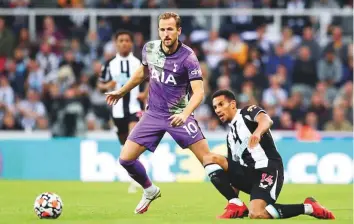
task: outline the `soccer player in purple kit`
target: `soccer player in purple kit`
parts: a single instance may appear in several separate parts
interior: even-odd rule
[[[151,41],[145,44],[142,53],[142,64],[139,69],[135,72],[131,78],[121,89],[107,93],[106,101],[109,105],[113,105],[128,92],[136,86],[143,82],[147,78],[144,74],[144,67],[147,67],[150,80],[149,96],[147,109],[138,123],[132,131],[123,147],[119,160],[121,165],[126,169],[130,176],[144,188],[143,196],[136,208],[134,213],[141,214],[147,211],[149,206],[152,201],[161,196],[160,189],[152,183],[147,175],[144,167],[137,158],[147,149],[153,153],[166,132],[171,135],[181,148],[188,148],[194,153],[198,160],[202,163],[203,157],[209,155],[209,146],[196,121],[193,115],[193,111],[197,108],[204,98],[204,93],[203,84],[200,66],[197,58],[193,51],[187,46],[181,43],[178,38],[181,33],[181,21],[179,15],[172,12],[168,12],[159,15],[159,28],[158,26],[160,40]]]

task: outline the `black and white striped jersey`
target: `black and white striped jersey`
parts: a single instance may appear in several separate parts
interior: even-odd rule
[[[115,57],[108,61],[106,63],[102,68],[102,72],[101,76],[99,80],[102,82],[116,81],[116,85],[115,89],[117,90],[121,88],[130,78],[139,67],[141,64],[140,60],[131,53],[126,57],[123,57],[118,54]],[[137,86],[124,96],[117,104],[112,107],[112,116],[115,118],[123,118],[130,115],[130,114],[134,114],[142,110],[140,102],[137,98],[140,92],[139,86]]]
[[[238,162],[242,165],[248,167],[258,169],[271,167],[274,168],[278,168],[282,164],[282,160],[278,152],[276,147],[270,130],[269,130],[261,136],[260,143],[255,147],[249,150],[248,145],[249,139],[252,134],[256,129],[258,125],[257,121],[255,120],[256,116],[260,113],[266,113],[263,109],[257,106],[253,105],[251,106],[247,106],[242,109],[238,109],[234,118],[229,124],[230,128],[231,128],[227,136],[228,157],[234,161]]]

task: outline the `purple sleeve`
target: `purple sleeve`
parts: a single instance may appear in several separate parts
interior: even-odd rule
[[[142,50],[142,62],[141,63],[145,66],[149,65],[147,63],[146,54],[147,56],[146,45],[147,44],[145,44]]]
[[[190,81],[195,80],[202,80],[202,74],[199,62],[195,54],[193,53],[191,53],[186,59],[184,63],[184,67],[187,69],[188,75]]]

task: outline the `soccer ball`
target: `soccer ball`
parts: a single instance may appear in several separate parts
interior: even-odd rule
[[[41,194],[35,199],[34,206],[34,210],[38,217],[42,219],[54,219],[58,218],[61,214],[62,213],[63,205],[62,201],[59,195],[50,192],[46,192]]]

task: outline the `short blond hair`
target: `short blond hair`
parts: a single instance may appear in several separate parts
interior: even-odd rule
[[[166,20],[164,19],[174,18],[176,22],[176,25],[177,29],[181,27],[181,20],[180,16],[176,13],[172,12],[166,12],[162,14],[161,14],[158,19],[159,22],[162,19]]]

